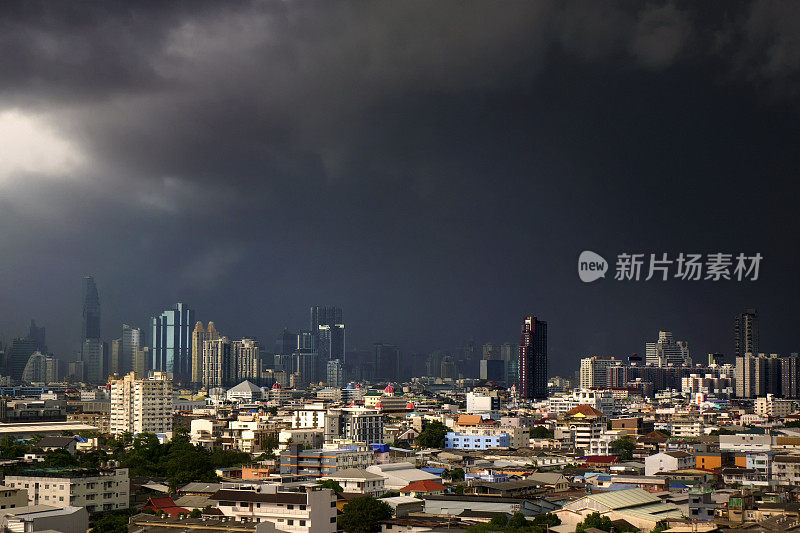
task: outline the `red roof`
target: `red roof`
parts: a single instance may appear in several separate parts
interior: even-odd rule
[[[447,488],[442,484],[432,480],[419,480],[412,483],[403,488],[399,489],[400,492],[436,492],[445,490]]]
[[[189,510],[176,505],[170,496],[164,496],[162,497],[150,497],[142,508],[144,510],[148,510],[156,512],[161,511],[173,517],[183,514],[190,514]]]

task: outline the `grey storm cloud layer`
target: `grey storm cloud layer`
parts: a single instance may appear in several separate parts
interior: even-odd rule
[[[549,321],[556,370],[569,370],[578,354],[639,352],[659,328],[671,329],[698,351],[730,351],[731,315],[744,306],[760,307],[767,351],[800,351],[796,330],[797,270],[795,195],[800,16],[799,3],[665,2],[275,2],[6,2],[0,9],[0,220],[0,329],[7,338],[21,334],[30,316],[47,326],[50,347],[67,359],[78,340],[80,276],[95,274],[104,304],[104,335],[113,338],[122,322],[144,325],[148,316],[181,299],[230,335],[254,334],[269,340],[281,327],[304,327],[309,304],[339,303],[345,308],[351,348],[380,340],[401,343],[409,352],[452,347],[464,341],[516,341],[521,317],[531,312]],[[580,284],[574,262],[583,248],[602,252],[759,251],[766,256],[761,281],[749,284],[678,283]]]

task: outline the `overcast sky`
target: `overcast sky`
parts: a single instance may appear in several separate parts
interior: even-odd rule
[[[798,328],[798,228],[800,3],[490,2],[190,2],[3,2],[0,11],[0,331],[6,340],[25,333],[31,316],[47,328],[49,348],[68,360],[80,339],[80,277],[94,274],[103,304],[103,336],[116,339],[123,321],[139,325],[176,301],[184,301],[228,336],[256,335],[270,343],[281,328],[305,328],[310,304],[342,305],[351,349],[377,341],[398,342],[406,352],[453,348],[467,340],[518,342],[522,316],[532,313],[549,322],[549,351],[554,372],[572,371],[580,355],[640,353],[661,328],[689,341],[693,355],[732,351],[732,316],[749,305],[760,309],[763,351],[800,351]],[[577,279],[577,256],[588,248],[613,261],[618,253],[761,253],[764,257],[758,282],[614,281],[613,275],[588,285]]]

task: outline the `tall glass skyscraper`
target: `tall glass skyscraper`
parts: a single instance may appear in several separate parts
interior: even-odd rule
[[[177,303],[174,309],[165,310],[160,316],[152,317],[152,370],[171,373],[175,382],[182,383],[190,383],[192,375],[191,371],[192,359],[192,334],[195,323],[194,311],[182,303]]]
[[[547,353],[547,323],[538,319],[534,316],[528,316],[524,320],[519,351],[519,394],[521,398],[540,399],[547,397],[548,368]]]
[[[97,288],[94,280],[92,276],[84,276],[82,284],[83,303],[82,316],[82,330],[81,343],[87,339],[97,339],[101,338],[100,329],[100,303]]]

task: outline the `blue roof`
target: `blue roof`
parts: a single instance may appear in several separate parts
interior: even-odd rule
[[[75,440],[78,442],[84,443],[88,442],[88,439],[84,437],[79,436],[75,436]]]
[[[445,470],[445,468],[431,467],[424,467],[419,470],[433,474],[437,475],[441,475]]]

